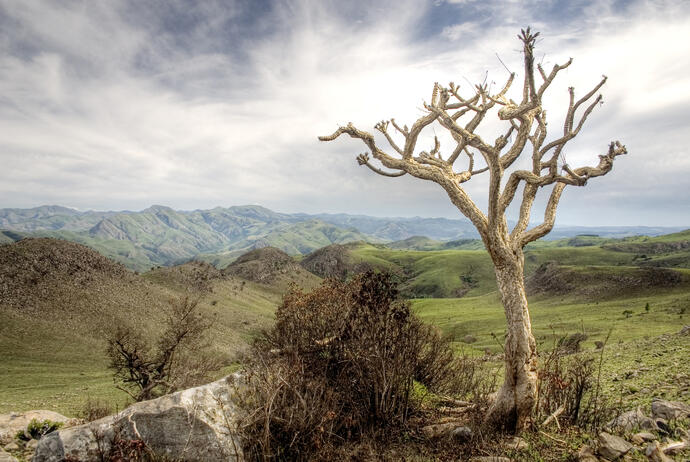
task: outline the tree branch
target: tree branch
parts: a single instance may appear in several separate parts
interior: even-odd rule
[[[362,153],[357,157],[358,165],[365,165],[371,170],[380,175],[388,177],[399,177],[405,175],[406,173],[405,171],[391,172],[387,172],[380,169],[374,166],[369,162],[369,158],[367,153]]]

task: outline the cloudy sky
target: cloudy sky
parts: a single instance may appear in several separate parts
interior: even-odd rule
[[[312,1],[72,0],[68,1],[0,0],[0,207],[27,207],[55,203],[81,209],[140,210],[154,203],[189,209],[257,203],[284,212],[342,212],[386,216],[459,216],[438,185],[407,177],[387,179],[357,165],[355,158],[365,147],[349,137],[322,144],[316,138],[350,121],[369,132],[378,120],[392,118],[409,124],[422,115],[423,100],[429,100],[433,83],[454,81],[468,92],[477,81],[501,86],[508,74],[506,67],[521,74],[518,30],[528,25],[542,33],[535,54],[547,69],[573,56],[574,63],[551,88],[545,103],[552,128],[561,125],[571,84],[582,95],[605,74],[604,100],[565,155],[571,167],[595,163],[610,141],[618,139],[628,147],[629,155],[618,158],[613,171],[581,188],[566,189],[560,208],[558,224],[690,225],[690,155],[687,141],[690,125],[690,1],[531,0],[499,1],[468,0]],[[465,185],[477,202],[484,207],[485,185],[480,176]],[[442,127],[431,128],[419,148],[429,150],[434,132],[443,139]],[[493,121],[484,129],[488,137],[498,127]]]

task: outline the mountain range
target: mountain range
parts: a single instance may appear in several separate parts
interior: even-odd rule
[[[279,213],[257,205],[235,206],[226,208],[218,207],[208,210],[178,211],[162,205],[155,205],[141,211],[82,211],[60,206],[44,206],[26,209],[10,208],[0,209],[0,243],[12,242],[28,236],[54,237],[85,244],[135,270],[144,271],[156,266],[166,266],[196,258],[212,262],[218,266],[224,266],[248,250],[270,246],[276,247],[292,255],[303,255],[328,245],[359,241],[374,243],[387,243],[406,240],[416,236],[421,236],[453,245],[452,240],[478,239],[476,231],[467,219],[393,217],[389,218],[342,214],[329,214]],[[655,227],[558,227],[550,234],[552,238],[570,237],[581,234],[590,234],[605,237],[622,237],[634,235],[657,235],[678,231],[683,228]]]

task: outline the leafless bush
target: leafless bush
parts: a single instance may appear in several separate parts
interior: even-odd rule
[[[104,400],[98,399],[88,398],[82,407],[78,414],[79,418],[87,422],[89,422],[97,420],[112,414],[116,411],[111,404]]]
[[[414,404],[411,395],[414,380],[419,381],[431,390],[445,390],[449,388],[460,365],[454,358],[448,342],[442,339],[437,331],[425,325],[411,313],[409,302],[397,300],[397,290],[389,275],[368,272],[347,283],[330,280],[308,294],[294,287],[286,296],[277,311],[275,327],[256,344],[248,365],[247,388],[240,403],[248,413],[242,425],[248,444],[247,452],[256,459],[305,459],[315,452],[359,436],[375,434],[382,429],[403,424],[413,410]]]
[[[129,395],[136,401],[147,400],[175,390],[204,382],[208,378],[208,374],[221,366],[220,359],[205,351],[208,346],[204,336],[211,324],[197,309],[199,300],[185,297],[170,301],[170,308],[167,313],[163,331],[154,342],[149,342],[142,333],[131,327],[122,325],[115,327],[107,338],[106,354],[110,362],[109,367],[113,370],[116,387]]]
[[[601,371],[603,367],[605,340],[597,355],[582,353],[573,355],[574,345],[579,345],[580,341],[570,341],[576,336],[566,336],[556,342],[554,349],[547,355],[539,370],[538,393],[538,401],[536,410],[537,422],[559,422],[596,430],[616,412],[616,405],[601,395]]]

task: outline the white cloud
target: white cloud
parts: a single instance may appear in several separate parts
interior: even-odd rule
[[[487,76],[499,86],[507,74],[495,53],[512,69],[520,71],[520,57],[515,34],[525,23],[537,26],[544,36],[538,48],[546,53],[544,63],[548,66],[574,55],[576,59],[548,100],[554,131],[570,83],[582,92],[605,73],[611,78],[604,92],[606,104],[593,115],[587,130],[569,153],[569,162],[591,162],[612,137],[619,137],[632,151],[598,187],[567,193],[564,221],[578,222],[577,201],[601,193],[601,217],[617,203],[610,190],[638,197],[645,195],[629,186],[643,184],[650,173],[681,190],[690,168],[677,147],[690,117],[686,109],[690,54],[684,32],[690,27],[686,4],[669,2],[660,8],[643,2],[621,14],[608,2],[591,2],[582,17],[570,24],[533,16],[521,3],[460,2],[459,7],[477,10],[456,25],[428,26],[433,33],[419,40],[419,20],[435,5],[416,2],[354,7],[330,2],[276,2],[274,10],[258,17],[255,29],[232,34],[249,13],[233,3],[207,3],[190,13],[202,18],[196,26],[182,30],[159,24],[156,9],[132,13],[132,5],[117,1],[61,3],[0,0],[6,33],[0,33],[0,131],[11,134],[0,139],[0,206],[23,206],[63,202],[83,208],[141,209],[154,202],[181,208],[197,208],[255,202],[284,211],[342,211],[383,215],[455,215],[440,187],[411,179],[387,180],[357,166],[354,157],[364,146],[348,138],[324,145],[315,139],[350,121],[370,131],[377,120],[393,117],[408,124],[421,114],[422,101],[429,98],[433,82],[457,81],[465,88]],[[690,219],[669,207],[661,221],[686,224]],[[640,207],[639,215],[626,218],[633,224],[659,211]],[[467,188],[481,197],[485,180],[469,183]],[[676,189],[660,195],[660,202],[672,195],[688,198]],[[430,143],[431,132],[422,141]]]

